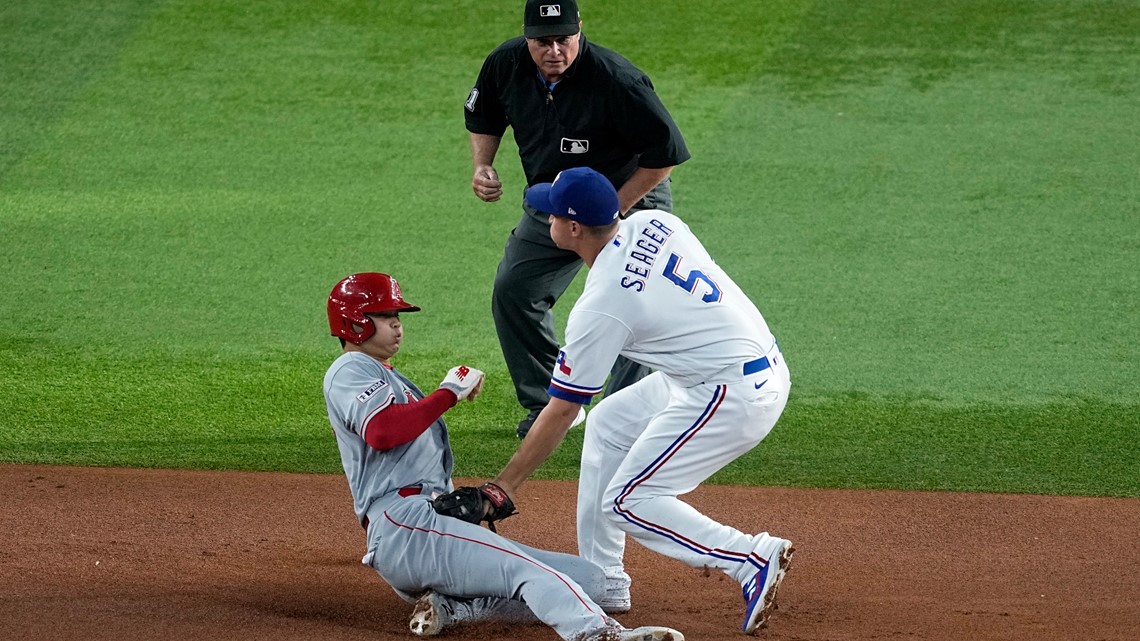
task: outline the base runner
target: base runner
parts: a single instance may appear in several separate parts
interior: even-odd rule
[[[541,620],[569,641],[684,641],[681,633],[662,627],[627,629],[605,614],[595,600],[604,593],[605,579],[599,567],[578,557],[526,547],[470,522],[437,513],[435,497],[452,491],[452,454],[442,414],[463,399],[473,400],[482,391],[483,372],[466,366],[453,367],[435,391],[427,395],[393,366],[391,359],[399,349],[404,336],[400,313],[420,310],[404,300],[397,281],[384,273],[357,273],[342,280],[333,288],[327,303],[330,330],[340,341],[344,353],[331,364],[324,378],[324,396],[359,521],[366,530],[368,549],[361,562],[373,568],[403,599],[416,603],[409,625],[412,634],[434,636],[453,623],[486,619]],[[514,511],[500,500],[505,516]],[[492,487],[475,490],[492,493]]]

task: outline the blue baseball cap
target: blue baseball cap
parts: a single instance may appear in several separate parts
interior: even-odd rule
[[[552,183],[543,183],[532,186],[525,192],[525,200],[536,210],[575,221],[587,226],[606,226],[617,220],[620,212],[620,205],[616,190],[607,178],[598,172],[587,167],[578,167],[562,171],[557,175]]]

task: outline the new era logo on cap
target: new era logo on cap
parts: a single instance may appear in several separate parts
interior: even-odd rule
[[[541,5],[539,10],[542,17],[556,17],[561,16],[561,7],[557,4],[552,5]]]

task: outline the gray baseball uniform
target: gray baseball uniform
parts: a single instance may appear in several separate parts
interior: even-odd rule
[[[328,368],[323,387],[328,413],[353,498],[355,514],[367,531],[367,553],[361,561],[375,570],[403,598],[410,601],[428,589],[463,602],[467,612],[477,603],[475,618],[507,616],[519,612],[519,600],[564,639],[584,638],[615,625],[595,602],[605,591],[601,568],[576,556],[528,548],[477,525],[437,514],[431,504],[431,496],[450,491],[453,462],[445,423],[441,418],[413,441],[381,452],[365,442],[363,429],[383,429],[383,423],[370,420],[390,405],[419,401],[425,394],[399,372],[360,352],[346,352]]]

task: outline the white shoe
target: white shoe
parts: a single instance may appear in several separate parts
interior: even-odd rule
[[[605,594],[598,603],[606,614],[618,614],[628,612],[631,608],[631,596],[630,592],[631,578],[620,565],[604,568],[606,578],[605,585]]]
[[[584,407],[580,407],[579,411],[576,417],[572,423],[570,427],[573,428],[584,423],[586,419],[586,412]]]
[[[618,637],[620,641],[684,641],[684,637],[680,632],[670,628],[654,626],[644,626],[639,628],[623,630]]]
[[[761,542],[750,558],[764,565],[753,576],[743,583],[742,590],[746,608],[742,630],[747,634],[756,634],[761,629],[767,626],[768,620],[772,613],[777,607],[775,600],[777,591],[789,567],[794,551],[791,541],[763,535]]]
[[[415,636],[437,636],[451,621],[448,608],[441,597],[435,591],[429,591],[420,597],[416,604],[409,622],[409,629]]]
[[[649,626],[638,627],[640,628],[628,629],[620,627],[604,629],[595,635],[588,637],[588,641],[684,641],[684,636],[678,631],[667,627]]]
[[[531,429],[541,410],[532,410],[518,425],[516,429],[516,436],[520,439],[524,439]],[[579,412],[571,424],[571,429],[585,422],[586,418],[586,412],[584,407],[580,407]]]

